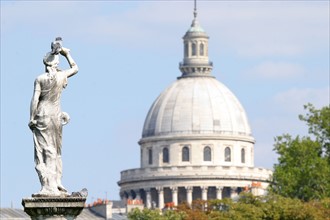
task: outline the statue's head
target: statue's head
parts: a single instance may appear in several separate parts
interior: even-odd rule
[[[43,63],[45,64],[46,70],[48,72],[53,71],[57,71],[58,69],[59,59],[59,55],[55,54],[53,54],[50,52],[48,53],[47,53],[43,59]]]

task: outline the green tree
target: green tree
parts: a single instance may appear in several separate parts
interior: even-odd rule
[[[258,197],[254,196],[250,193],[242,193],[239,200],[235,202],[228,198],[217,200],[203,201],[201,200],[193,201],[193,205],[181,204],[173,209],[175,210],[163,210],[163,213],[159,210],[150,210],[146,209],[142,210],[134,209],[128,215],[129,220],[248,220],[326,220],[330,220],[330,197],[322,200],[312,200],[308,202],[304,202],[296,198],[294,199],[271,193],[265,196]]]
[[[134,209],[130,212],[128,214],[128,219],[133,220],[165,220],[165,218],[162,218],[164,217],[160,215],[160,211],[159,210],[155,210],[145,209],[141,210],[136,208],[137,209]]]
[[[321,109],[316,109],[313,105],[309,103],[303,107],[309,111],[306,115],[307,116],[301,115],[299,115],[299,119],[306,122],[309,128],[309,133],[314,135],[316,137],[316,141],[320,143],[322,147],[322,153],[323,151],[325,157],[328,158],[328,162],[330,162],[330,111],[330,107],[328,106],[324,107]]]
[[[128,213],[128,219],[133,220],[182,220],[186,219],[187,215],[185,212],[171,210],[167,210],[163,213],[158,209],[154,210],[146,209],[141,210],[139,209],[133,209],[132,211]]]
[[[300,137],[298,136],[294,138],[287,134],[276,137],[275,140],[274,149],[279,156],[278,163],[274,165],[273,182],[270,187],[274,192],[286,197],[297,198],[306,201],[314,199],[320,199],[330,197],[330,164],[329,160],[330,120],[330,110],[328,106],[321,109],[315,109],[313,105],[309,104],[304,107],[309,111],[306,116],[300,115],[299,117],[301,120],[306,121],[309,128],[310,137]]]

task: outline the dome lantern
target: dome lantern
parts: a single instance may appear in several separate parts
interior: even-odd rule
[[[194,13],[194,18],[192,22],[191,26],[186,33],[183,38],[184,50],[184,57],[183,62],[180,62],[179,67],[180,71],[182,72],[182,76],[178,78],[186,77],[207,76],[214,77],[211,74],[213,64],[209,61],[208,54],[208,41],[209,37],[200,25],[197,19],[197,15],[196,0],[195,2]]]

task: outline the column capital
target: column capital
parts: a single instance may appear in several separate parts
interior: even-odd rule
[[[145,188],[143,189],[146,193],[150,193],[151,192],[151,188]]]
[[[230,195],[231,193],[230,197],[233,199],[235,199],[237,197],[238,189],[237,191],[238,187],[231,187],[230,190]]]
[[[186,189],[186,191],[191,193],[193,191],[193,187],[192,186],[188,186],[184,188]]]
[[[132,196],[133,194],[131,190],[130,191],[126,191],[126,192],[128,196]]]
[[[135,192],[135,199],[140,200],[141,199],[140,190],[138,189],[133,191]]]
[[[170,187],[171,191],[173,192],[177,192],[178,191],[178,187]]]
[[[200,187],[202,191],[207,191],[208,190],[208,186],[202,186]]]
[[[164,188],[162,187],[156,187],[156,189],[159,193],[163,192]]]
[[[230,190],[236,192],[238,188],[239,187],[231,187]]]

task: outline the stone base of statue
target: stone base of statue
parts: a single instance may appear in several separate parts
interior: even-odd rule
[[[22,200],[22,204],[26,213],[30,216],[32,220],[72,220],[76,218],[82,211],[85,205],[86,198],[80,197],[33,197],[31,198],[26,198]]]

